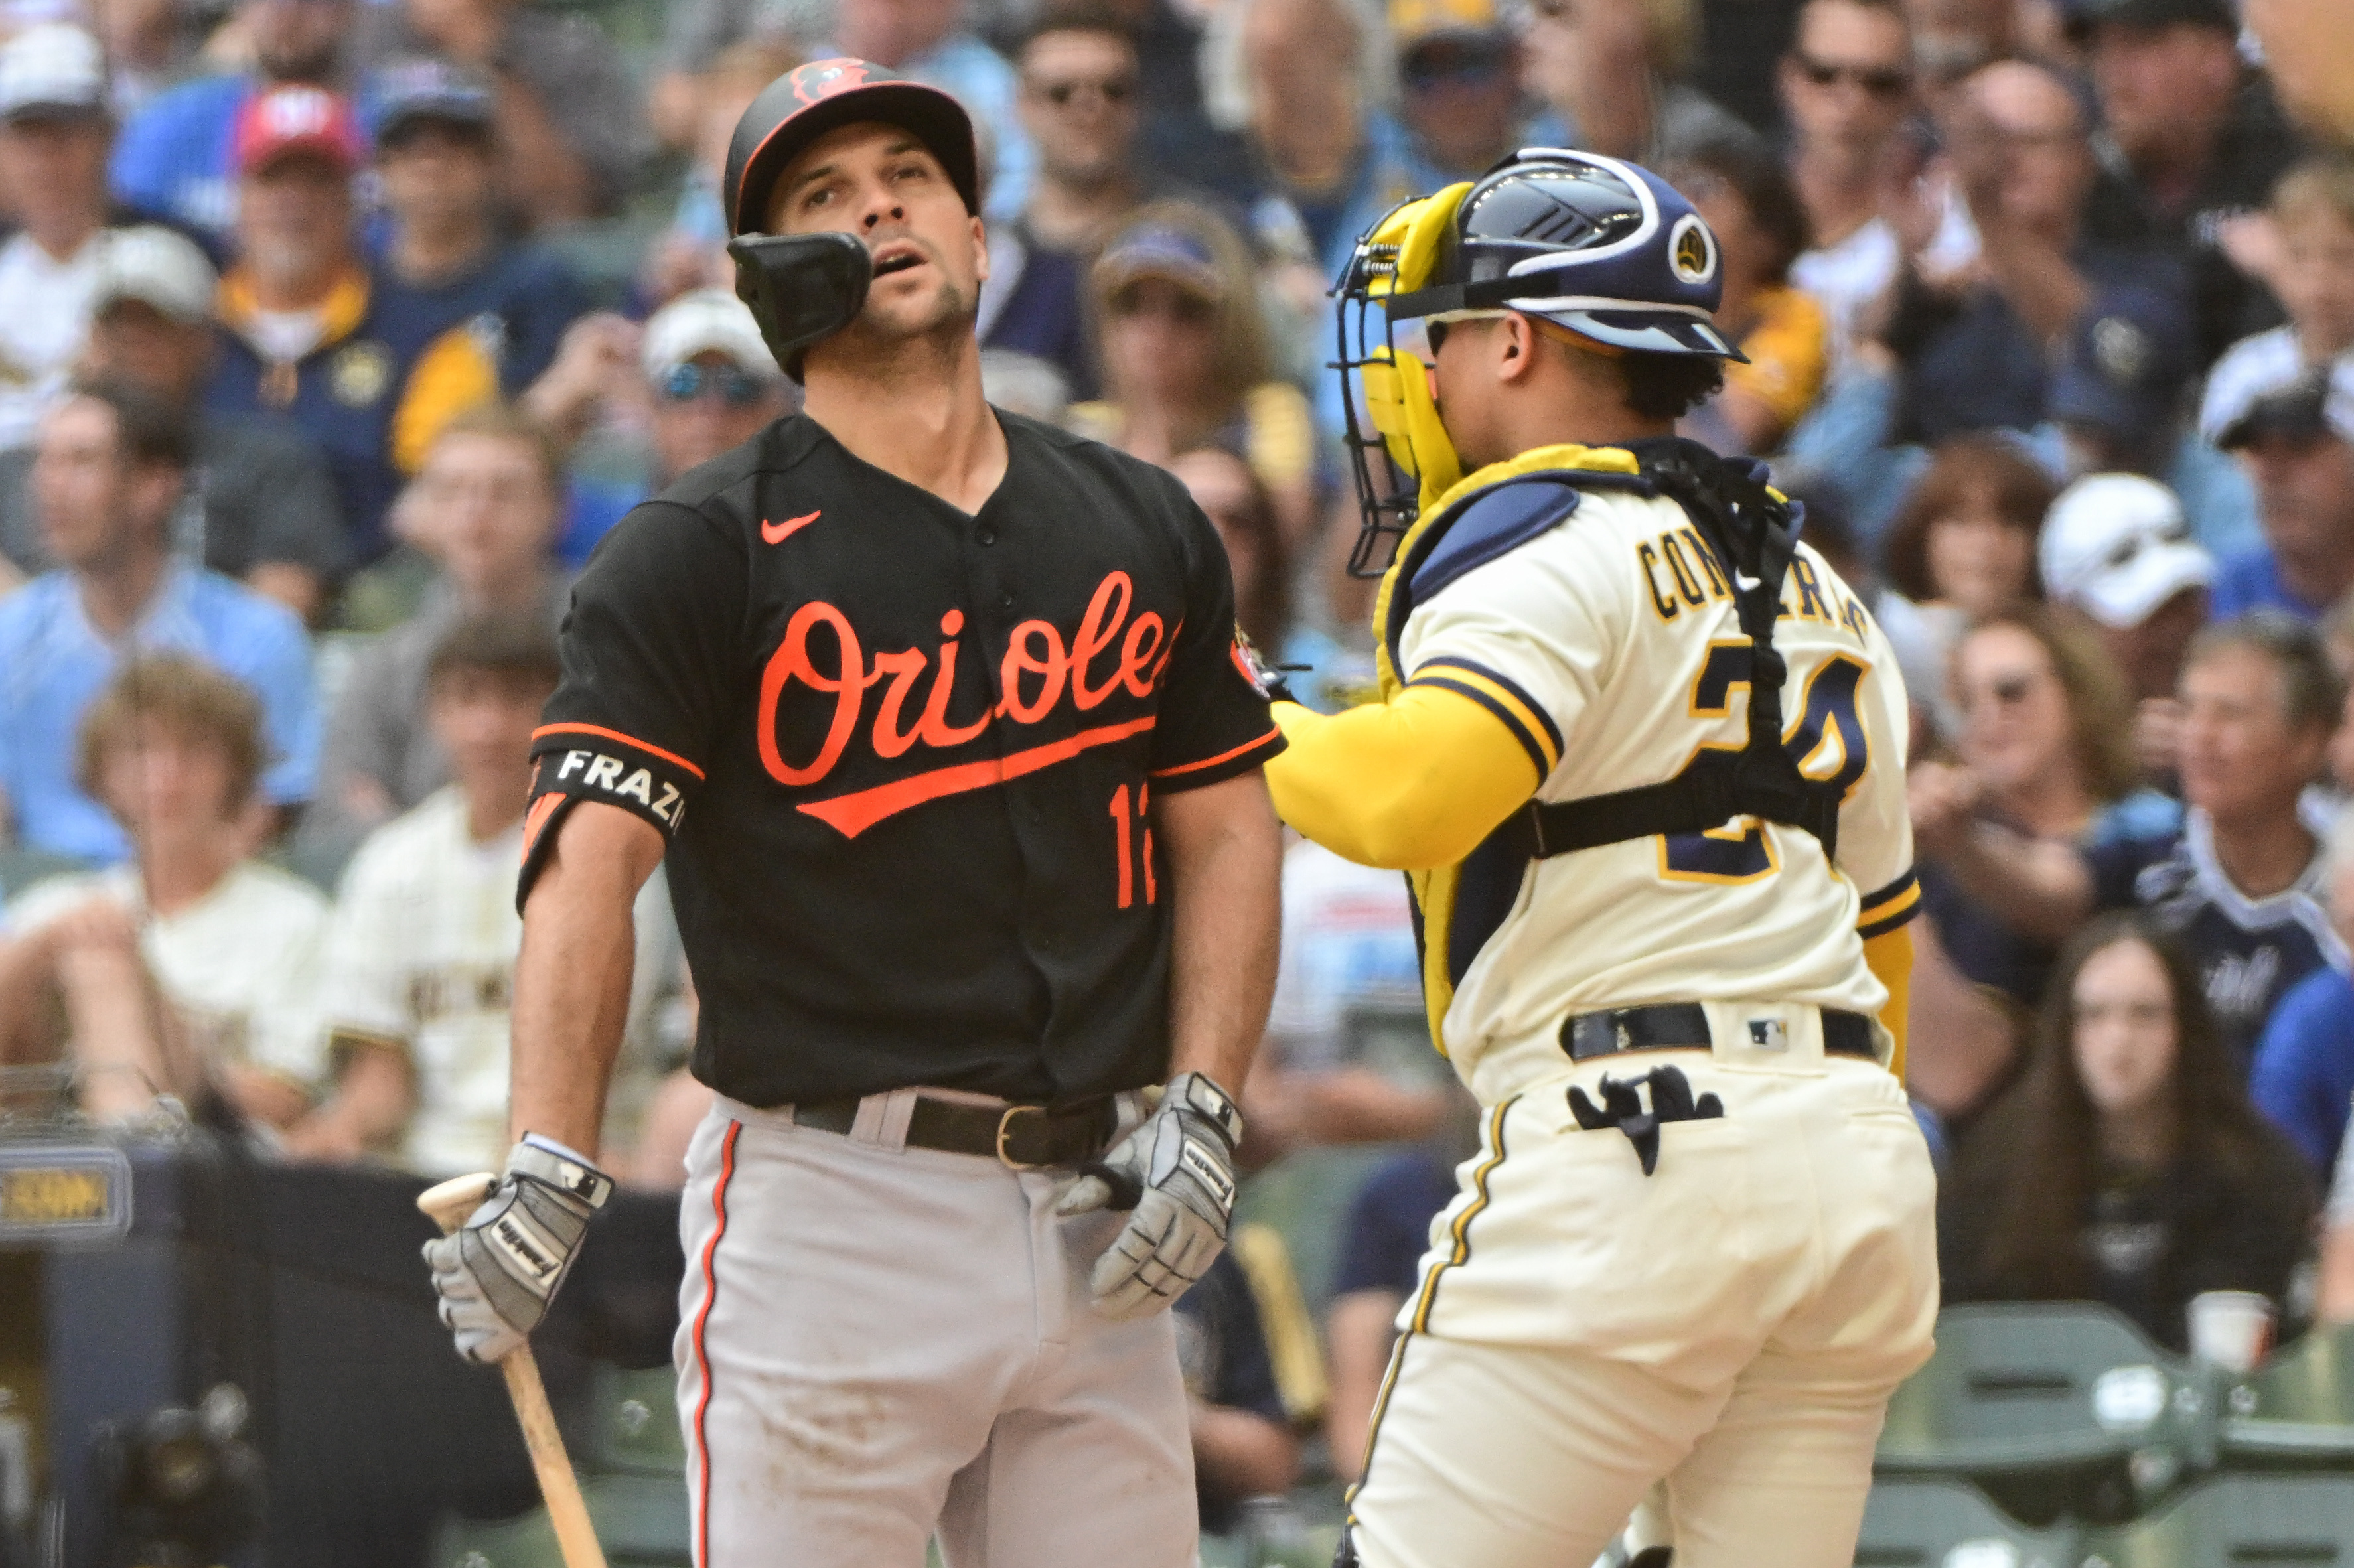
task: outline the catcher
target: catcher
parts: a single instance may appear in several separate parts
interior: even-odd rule
[[[1710,322],[1720,291],[1717,241],[1687,200],[1641,167],[1575,152],[1526,149],[1467,184],[1399,207],[1362,240],[1339,292],[1366,569],[1390,553],[1375,609],[1383,701],[1331,717],[1277,703],[1288,747],[1267,770],[1282,817],[1350,859],[1407,871],[1419,916],[1429,1028],[1485,1109],[1483,1142],[1438,1221],[1387,1372],[1340,1562],[1374,1568],[1550,1568],[1593,1562],[1658,1482],[1633,1543],[1687,1568],[1822,1568],[1851,1554],[1887,1396],[1929,1353],[1936,1297],[1931,1164],[1901,1083],[1914,876],[1903,792],[1906,701],[1888,644],[1857,598],[1799,537],[1800,511],[1739,464],[1671,433],[1739,355]]]

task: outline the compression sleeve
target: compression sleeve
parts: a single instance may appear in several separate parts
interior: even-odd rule
[[[1909,927],[1900,925],[1866,939],[1863,945],[1866,963],[1888,991],[1889,999],[1878,1016],[1894,1039],[1889,1068],[1902,1083],[1906,1063],[1909,981],[1914,960],[1912,938]]]
[[[1429,869],[1455,863],[1471,853],[1511,812],[1528,800],[1542,779],[1522,739],[1485,705],[1448,686],[1415,684],[1390,700],[1327,716],[1294,704],[1277,703],[1272,711],[1289,746],[1267,765],[1267,776],[1279,815],[1300,832],[1351,861],[1388,869]]]

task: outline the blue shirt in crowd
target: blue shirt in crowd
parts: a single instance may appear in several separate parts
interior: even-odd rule
[[[2290,987],[2326,964],[2347,965],[2347,949],[2328,924],[2323,858],[2318,853],[2295,884],[2278,894],[2252,899],[2230,881],[2218,860],[2205,813],[2191,810],[2181,832],[2161,838],[2116,840],[2084,852],[2099,908],[2140,907],[2189,950],[2232,1061],[2245,1071],[2268,1019]]]
[[[2260,609],[2283,610],[2308,623],[2317,623],[2329,607],[2308,603],[2291,593],[2281,581],[2276,559],[2268,546],[2259,546],[2221,559],[2211,589],[2211,620],[2221,621]]]
[[[48,573],[0,601],[0,784],[13,810],[17,842],[27,848],[101,863],[125,859],[132,846],[111,816],[74,784],[78,726],[83,715],[131,651],[177,651],[203,657],[251,687],[261,702],[271,763],[262,779],[262,794],[272,804],[300,803],[312,794],[321,736],[307,641],[302,623],[290,610],[225,577],[175,561],[142,618],[120,644],[109,642],[89,623],[74,576],[65,571]]]
[[[1374,1290],[1410,1298],[1417,1287],[1420,1261],[1428,1248],[1431,1221],[1454,1197],[1458,1185],[1453,1167],[1434,1152],[1420,1148],[1394,1157],[1374,1169],[1350,1208],[1332,1287],[1334,1296]]]
[[[517,397],[553,364],[567,329],[591,307],[588,292],[568,267],[555,254],[535,245],[501,245],[476,269],[461,277],[428,287],[402,281],[379,251],[375,283],[384,299],[377,308],[386,316],[443,323],[466,323],[499,369],[501,392],[510,399]]]
[[[238,210],[233,135],[238,114],[260,85],[251,76],[229,75],[190,80],[158,92],[122,129],[113,152],[110,177],[115,197],[138,211],[225,242]]]
[[[2289,1136],[2314,1166],[2318,1180],[2326,1185],[2334,1169],[2354,1103],[2354,980],[2335,968],[2325,968],[2309,975],[2286,992],[2275,1008],[2257,1046],[2251,1081],[2252,1097],[2259,1108]]]

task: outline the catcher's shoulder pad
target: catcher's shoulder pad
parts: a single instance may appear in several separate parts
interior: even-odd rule
[[[1416,601],[1425,601],[1462,576],[1505,555],[1564,522],[1575,513],[1583,496],[1580,483],[1568,474],[1551,472],[1516,477],[1481,491],[1461,502],[1411,574],[1411,589]]]

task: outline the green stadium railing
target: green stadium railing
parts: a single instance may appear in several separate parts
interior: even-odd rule
[[[1856,1568],[2075,1568],[2075,1531],[2066,1525],[2034,1529],[2007,1515],[1982,1492],[1967,1482],[1947,1480],[1894,1480],[1877,1483],[1870,1495],[1853,1561]]]
[[[2198,1482],[2147,1518],[2123,1526],[2086,1532],[2078,1568],[2354,1568],[2354,1477],[2221,1475]]]
[[[2225,1395],[2220,1434],[2221,1461],[2226,1468],[2324,1468],[2354,1473],[2354,1325],[2314,1330],[2254,1374],[2237,1381]]]

